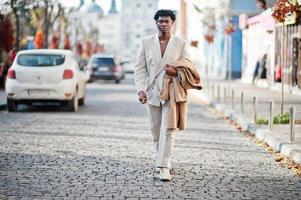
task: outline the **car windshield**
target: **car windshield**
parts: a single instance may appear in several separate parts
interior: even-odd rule
[[[57,66],[63,64],[65,61],[65,56],[63,55],[45,54],[21,54],[23,55],[19,55],[17,61],[18,64],[24,66],[37,66],[35,67],[44,66]]]
[[[95,67],[101,67],[105,66],[110,67],[115,66],[114,59],[112,58],[94,58],[92,62],[92,65]]]

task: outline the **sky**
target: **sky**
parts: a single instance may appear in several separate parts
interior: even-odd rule
[[[179,0],[159,0],[159,9],[169,9],[178,10],[179,4]],[[111,1],[112,0],[95,0],[96,3],[102,7],[105,13],[107,13],[110,7]],[[59,0],[63,5],[67,7],[71,7],[75,6],[75,7],[79,5],[79,0]],[[117,5],[117,9],[120,10],[121,6],[121,1],[123,0],[116,0]],[[92,0],[85,0],[86,3],[88,3]]]

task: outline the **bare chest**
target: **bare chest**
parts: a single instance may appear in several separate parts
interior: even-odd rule
[[[161,55],[163,58],[167,45],[167,43],[160,43]]]

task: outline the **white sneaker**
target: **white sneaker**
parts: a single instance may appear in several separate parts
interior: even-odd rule
[[[160,170],[159,179],[162,181],[170,181],[171,179],[171,177],[170,172],[168,168],[161,168]]]
[[[155,170],[155,171],[158,175],[160,172],[161,167],[160,169],[160,167],[156,167]],[[169,167],[171,168],[168,168],[170,172],[170,174],[173,174],[174,170],[173,172],[173,168]]]

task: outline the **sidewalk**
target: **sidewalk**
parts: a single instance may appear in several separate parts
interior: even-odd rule
[[[301,163],[301,125],[296,124],[295,141],[290,144],[290,125],[273,125],[271,132],[267,125],[257,125],[253,123],[253,97],[256,96],[257,100],[257,119],[263,117],[269,120],[269,101],[273,99],[274,103],[273,116],[277,115],[281,113],[281,92],[264,88],[260,88],[249,84],[245,84],[238,81],[231,81],[230,84],[224,80],[210,80],[209,84],[204,83],[204,88],[201,92],[197,91],[193,91],[191,94],[198,99],[204,101],[217,110],[223,113],[238,124],[245,130],[247,130],[257,138],[264,141],[275,150],[280,153],[289,157],[297,163]],[[301,120],[301,96],[287,93],[284,93],[284,113],[289,111],[290,107],[294,106],[296,111],[296,120]],[[244,103],[243,114],[241,114],[241,93],[244,92]],[[233,109],[231,98],[233,89],[234,94]],[[218,87],[220,87],[220,98],[218,98]],[[230,94],[228,91],[228,85],[230,85]],[[228,95],[224,95],[225,90]]]
[[[2,110],[6,109],[6,94],[4,89],[0,89],[0,110]]]

